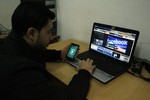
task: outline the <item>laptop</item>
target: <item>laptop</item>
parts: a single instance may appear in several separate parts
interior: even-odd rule
[[[94,78],[105,84],[109,82],[113,79],[119,76],[125,72],[127,71],[130,66],[130,63],[133,57],[133,55],[136,45],[139,34],[139,31],[131,29],[109,25],[98,23],[94,23],[93,25],[91,37],[89,45],[89,50],[88,50],[77,55],[77,56],[74,61],[66,61],[70,64],[76,67],[77,68],[79,68],[79,64],[81,61],[82,60],[86,60],[84,59],[90,58],[94,60],[94,65],[95,63],[96,67],[92,75]]]

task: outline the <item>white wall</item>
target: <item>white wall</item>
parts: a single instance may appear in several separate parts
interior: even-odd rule
[[[91,32],[93,22],[105,23],[111,25],[120,26],[137,30],[141,31],[140,32],[140,34],[136,50],[135,55],[139,57],[149,59],[150,61],[150,36],[149,32],[150,26],[150,12],[149,14],[150,6],[150,0],[57,0],[58,29],[58,32],[61,36],[61,40],[72,39],[76,39],[84,42],[89,43]]]
[[[141,31],[136,50],[135,55],[141,57],[141,58],[145,58],[150,60],[150,36],[149,32],[150,26],[150,12],[149,14],[150,6],[150,0],[56,0],[57,2],[57,12],[58,28],[58,32],[61,36],[61,40],[71,39],[71,38],[79,40],[88,43],[90,39],[91,31],[93,22],[97,22],[109,24],[117,26],[121,26],[123,27],[135,29]],[[20,0],[0,0],[0,23],[7,27],[7,28],[11,29],[11,25],[10,20],[13,12],[16,7],[20,2]]]
[[[20,2],[20,0],[0,0],[0,24],[1,24],[8,28],[9,29],[11,29],[11,17],[13,12],[17,6]]]

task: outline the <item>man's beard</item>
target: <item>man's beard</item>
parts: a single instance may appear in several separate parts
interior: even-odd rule
[[[46,46],[40,43],[42,42],[38,41],[37,42],[33,47],[33,49],[37,50],[41,50],[39,51],[44,50],[45,50],[48,45],[48,43]]]

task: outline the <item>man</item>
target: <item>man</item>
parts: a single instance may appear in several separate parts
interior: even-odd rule
[[[93,69],[94,69],[93,60],[89,59],[81,62],[80,69],[78,74],[74,75],[72,79],[68,85],[64,87],[60,86],[52,77],[45,68],[45,61],[64,60],[65,56],[69,46],[65,47],[62,51],[51,50],[45,49],[49,43],[50,33],[52,25],[52,21],[55,17],[54,13],[53,13],[44,6],[39,4],[28,3],[24,3],[19,5],[14,12],[12,16],[12,30],[8,37],[6,38],[4,42],[0,47],[0,100],[11,100],[9,99],[16,100],[82,100],[86,99],[86,95],[87,95],[90,84],[90,79]]]

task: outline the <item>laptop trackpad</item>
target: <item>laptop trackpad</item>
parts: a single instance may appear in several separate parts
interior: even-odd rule
[[[98,80],[104,83],[106,83],[110,80],[114,78],[115,77],[101,70],[96,68],[93,73],[92,76]],[[81,60],[77,58],[73,61],[68,61],[66,62],[77,68],[78,70],[79,66],[79,65],[81,61]]]
[[[101,70],[96,68],[93,73],[92,76],[100,81],[104,83],[106,83],[115,77]]]

